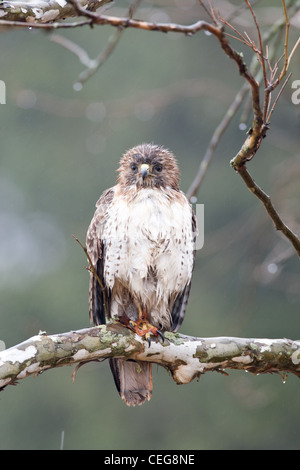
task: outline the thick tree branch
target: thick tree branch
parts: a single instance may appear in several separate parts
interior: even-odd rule
[[[269,373],[282,373],[284,380],[288,371],[300,377],[300,341],[294,341],[286,339],[251,339],[227,337],[211,338],[197,338],[179,334],[165,333],[165,340],[163,344],[160,339],[154,339],[149,347],[147,342],[143,340],[128,329],[117,323],[111,323],[97,327],[53,335],[48,335],[43,332],[11,348],[0,352],[0,388],[4,387],[30,375],[36,376],[48,369],[69,365],[81,364],[86,362],[115,357],[156,363],[171,371],[174,381],[179,384],[186,384],[208,371],[218,371],[226,374],[225,369],[242,369],[256,374]]]
[[[20,22],[35,23],[45,23],[78,16],[78,13],[73,3],[66,0],[39,0],[38,2],[34,1],[17,1],[5,0],[0,2],[0,16],[1,20],[12,22],[16,21]],[[112,1],[113,0],[78,0],[78,3],[84,12],[86,9],[93,12],[97,9]]]

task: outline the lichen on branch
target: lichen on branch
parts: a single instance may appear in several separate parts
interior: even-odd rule
[[[82,365],[87,362],[102,360],[113,357],[156,363],[170,371],[175,382],[179,384],[186,384],[208,371],[218,371],[226,374],[225,369],[241,369],[255,374],[270,373],[277,373],[285,375],[289,372],[300,377],[300,341],[294,341],[287,339],[253,339],[229,337],[200,338],[166,332],[164,343],[160,339],[154,338],[150,345],[131,331],[118,323],[110,323],[105,325],[53,335],[48,335],[43,332],[15,346],[0,352],[0,385],[1,389],[31,375],[37,376],[46,370],[64,366]]]
[[[55,0],[21,1],[5,0],[0,2],[0,19],[7,21],[14,21],[34,23],[45,23],[78,16],[76,9],[72,3],[67,0]],[[94,12],[98,8],[112,1],[113,0],[78,0],[78,4],[84,9]]]

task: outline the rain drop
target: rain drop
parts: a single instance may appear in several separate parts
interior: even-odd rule
[[[79,82],[75,82],[77,83],[74,83],[73,87],[74,91],[81,91],[83,87],[83,85]]]
[[[276,264],[274,263],[270,263],[267,268],[268,272],[271,274],[275,274],[278,270],[278,268]]]

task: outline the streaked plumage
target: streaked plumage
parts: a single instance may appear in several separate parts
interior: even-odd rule
[[[88,230],[86,242],[88,253],[105,289],[104,295],[92,271],[90,278],[89,303],[90,318],[96,325],[105,323],[107,317],[136,322],[141,311],[146,312],[148,322],[161,331],[177,331],[184,317],[189,294],[194,263],[196,223],[192,209],[185,196],[179,189],[179,173],[175,158],[170,152],[162,147],[149,144],[142,144],[126,152],[120,163],[118,184],[104,192],[96,204],[96,211]],[[152,364],[112,359],[110,363],[117,388],[123,400],[129,405],[140,404],[151,397],[152,387]]]

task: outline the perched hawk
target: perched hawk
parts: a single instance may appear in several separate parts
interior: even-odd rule
[[[97,325],[105,323],[107,317],[117,319],[143,337],[149,340],[151,335],[162,336],[164,331],[177,331],[183,320],[190,291],[195,252],[196,222],[193,211],[184,194],[179,190],[179,170],[173,154],[159,145],[143,144],[130,149],[120,161],[118,184],[104,192],[96,204],[96,211],[88,229],[86,242],[87,250],[97,275],[91,271],[90,277],[89,304],[90,319]],[[110,365],[119,394],[127,404],[132,406],[139,405],[151,398],[152,388],[152,365],[148,363],[110,359]],[[99,284],[96,276],[100,278],[104,291]]]

